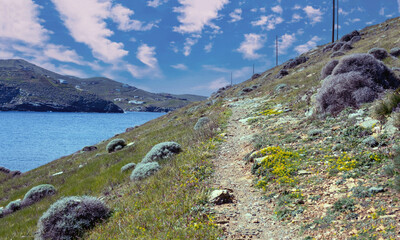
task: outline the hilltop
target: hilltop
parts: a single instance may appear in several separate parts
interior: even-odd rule
[[[400,43],[400,18],[395,18],[347,35],[339,42],[318,47],[281,65],[263,72],[240,84],[223,88],[205,101],[193,103],[115,137],[124,139],[129,144],[118,151],[107,151],[110,139],[85,150],[59,159],[21,175],[13,177],[2,172],[0,203],[4,207],[13,200],[20,199],[34,186],[45,183],[54,185],[57,194],[0,219],[0,236],[10,240],[34,236],[38,219],[49,206],[63,196],[90,195],[101,198],[113,211],[112,216],[84,234],[83,239],[324,239],[397,239],[399,231],[400,189],[400,150],[395,150],[400,141],[398,105],[400,101],[398,90],[400,58],[383,52],[394,52]],[[179,143],[183,152],[162,160],[153,175],[139,181],[130,181],[130,171],[121,171],[131,163],[142,164],[157,143],[173,141]],[[221,190],[216,198],[212,198],[214,190]]]
[[[129,85],[125,84],[104,77],[83,78],[61,75],[37,66],[21,59],[0,60],[1,108],[1,110],[17,110],[22,111],[26,110],[37,111],[56,111],[101,112],[113,112],[132,111],[159,112],[167,112],[185,106],[191,102],[204,100],[205,97],[187,94],[185,95],[161,94],[151,93]]]

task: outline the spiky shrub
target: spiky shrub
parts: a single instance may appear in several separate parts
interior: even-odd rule
[[[14,212],[21,209],[21,201],[22,200],[18,199],[16,200],[15,200],[11,202],[6,206],[6,210],[11,211],[9,212]]]
[[[199,130],[200,130],[208,125],[211,121],[209,117],[201,117],[201,119],[200,117],[194,127],[194,130],[198,131]],[[250,91],[253,90],[252,88]],[[241,90],[244,91],[244,90],[245,89]]]
[[[133,181],[138,181],[146,178],[153,175],[162,168],[160,166],[158,163],[159,162],[150,162],[148,163],[139,163],[132,172],[130,176],[130,179]]]
[[[308,61],[309,58],[305,56],[301,56],[297,57],[293,59],[288,61],[283,67],[285,69],[289,69],[294,68],[299,65]]]
[[[352,37],[350,41],[347,42],[351,45],[352,45],[356,42],[360,41],[361,40],[361,36],[356,36]]]
[[[390,115],[391,113],[397,109],[400,103],[400,94],[397,92],[389,92],[383,100],[379,101],[373,106],[372,113],[374,117],[382,121],[385,120],[386,116]]]
[[[26,193],[23,199],[23,205],[29,205],[39,201],[44,198],[48,196],[54,195],[56,192],[56,190],[54,186],[49,184],[43,184],[32,188]]]
[[[318,91],[316,99],[317,110],[322,113],[327,113],[336,114],[347,107],[358,107],[360,103],[370,102],[377,98],[379,93],[384,90],[370,79],[365,77],[357,72],[351,72],[342,74],[334,76],[330,76],[325,79],[322,86]]]
[[[360,36],[360,33],[356,30],[354,30],[354,31],[350,33],[343,36],[340,40],[340,41],[347,42],[351,41],[354,38],[352,37]]]
[[[126,141],[123,139],[114,139],[108,143],[106,147],[106,150],[110,153],[116,151],[117,147],[119,150],[126,146]]]
[[[88,196],[75,196],[63,198],[52,204],[48,210],[43,214],[38,223],[38,230],[35,239],[45,240],[46,239],[55,239],[64,240],[75,239],[82,236],[85,231],[95,226],[95,224],[108,218],[111,212],[109,208],[100,200],[94,197]]]
[[[125,172],[129,170],[133,169],[137,166],[136,165],[135,163],[129,163],[125,165],[121,168],[121,172]]]
[[[340,60],[333,59],[335,60],[332,60],[325,65],[325,66],[321,71],[321,79],[325,79],[328,76],[332,74],[332,72],[337,65],[338,65],[339,61]]]
[[[340,51],[344,52],[349,51],[353,48],[349,43],[344,43],[340,49]]]
[[[164,142],[156,145],[148,152],[142,160],[142,163],[147,163],[169,158],[176,154],[180,153],[182,150],[181,145],[175,142]]]
[[[346,54],[344,52],[340,51],[335,51],[337,52],[333,52],[330,57],[333,58],[341,56],[344,56]]]
[[[385,49],[381,48],[373,48],[368,51],[368,54],[370,54],[376,58],[376,59],[381,60],[382,60],[388,57],[389,55],[387,51]]]
[[[338,42],[333,46],[332,50],[335,52],[335,51],[339,51],[341,48],[345,43],[346,42]]]
[[[390,51],[390,54],[395,57],[396,57],[400,56],[400,48],[398,47],[394,48],[393,47]]]

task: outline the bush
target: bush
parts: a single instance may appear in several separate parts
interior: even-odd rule
[[[400,104],[400,94],[396,92],[389,92],[383,100],[379,101],[373,106],[372,113],[374,117],[382,121],[386,118],[387,115],[389,115],[397,109],[399,104]]]
[[[361,40],[361,36],[356,36],[352,37],[350,41],[347,42],[351,45],[352,45],[356,42],[360,41]]]
[[[47,184],[44,184],[34,187],[28,191],[25,195],[23,199],[23,204],[25,205],[29,205],[39,201],[44,198],[48,196],[54,195],[56,192],[56,190],[53,185]]]
[[[340,50],[341,48],[345,43],[346,42],[338,42],[333,46],[332,50],[335,52]]]
[[[14,212],[21,209],[21,201],[22,200],[19,199],[15,200],[11,202],[7,205],[5,209],[11,212]]]
[[[344,52],[349,51],[353,48],[352,47],[349,43],[344,43],[340,49],[340,51]]]
[[[332,74],[332,72],[339,62],[340,61],[335,59],[333,60],[332,60],[326,65],[325,66],[321,71],[321,79],[325,79],[328,76]]]
[[[150,162],[148,163],[139,163],[132,172],[130,176],[130,178],[132,181],[136,181],[144,179],[154,174],[161,169],[160,164],[159,166],[158,162]]]
[[[110,209],[100,200],[94,197],[86,196],[70,197],[63,198],[54,203],[50,207],[42,216],[39,220],[37,234],[35,239],[58,239],[62,240],[67,239],[75,239],[82,236],[85,231],[95,226],[95,224],[109,217],[110,215]]]
[[[377,98],[379,93],[384,90],[376,84],[370,79],[357,72],[350,72],[348,73],[341,74],[334,76],[328,76],[323,83],[322,87],[318,91],[316,99],[317,108],[319,112],[335,114],[339,113],[342,110],[347,107],[358,107],[360,103],[370,102]]]
[[[400,48],[398,47],[394,48],[393,47],[390,51],[390,54],[395,57],[396,57],[400,56]]]
[[[174,142],[164,142],[156,145],[150,150],[142,160],[142,163],[147,163],[157,161],[168,158],[172,156],[181,152],[182,151],[181,147],[178,143]]]
[[[360,36],[360,33],[356,30],[352,32],[343,36],[343,37],[339,40],[343,42],[347,42],[351,41],[354,37]]]
[[[345,197],[346,198],[342,198],[336,201],[333,206],[333,210],[336,212],[341,212],[354,211],[355,209],[355,203],[353,199]]]
[[[323,53],[331,51],[333,47],[334,47],[336,43],[331,43],[327,45],[323,48],[323,52],[325,52]]]
[[[300,56],[290,60],[283,66],[283,69],[290,69],[295,67],[303,63],[307,62],[309,58],[304,56]]]
[[[289,72],[285,69],[281,69],[277,75],[274,77],[280,79],[284,77],[285,76],[289,75]]]
[[[8,174],[12,171],[4,167],[0,167],[0,172],[2,172],[6,174]]]
[[[341,51],[337,51],[333,53],[332,53],[330,57],[331,58],[342,56],[346,55],[345,54],[345,53]]]
[[[210,118],[206,117],[201,117],[201,119],[200,117],[194,127],[194,130],[198,131],[199,130],[203,128],[209,123],[211,122]],[[254,89],[248,88],[252,90],[249,91],[251,91]],[[244,90],[245,89],[241,90],[244,91]],[[248,90],[247,92],[249,92]]]
[[[372,56],[368,54],[354,54],[347,56],[340,59],[339,63],[335,68],[332,73],[332,75],[338,75],[343,73],[354,72],[358,72],[366,78],[369,78],[381,86],[385,89],[396,89],[400,85],[399,81],[393,72],[385,65],[380,61],[377,60]]]
[[[385,49],[381,48],[373,48],[368,51],[368,54],[370,54],[376,58],[376,59],[381,60],[382,60],[388,57],[389,55],[387,51]]]
[[[136,164],[134,163],[129,163],[125,165],[121,168],[121,172],[124,172],[132,169],[136,167]]]
[[[126,146],[126,141],[123,139],[114,139],[108,143],[106,147],[106,150],[110,153],[121,149]]]

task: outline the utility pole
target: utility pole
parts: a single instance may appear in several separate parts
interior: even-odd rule
[[[332,29],[332,43],[336,40],[334,39],[335,37],[335,0],[333,0],[333,14]]]
[[[278,50],[278,37],[276,34],[276,66],[278,66],[278,55],[279,57],[278,53],[279,55]]]
[[[336,21],[337,19],[336,30],[337,36],[336,40],[340,39],[338,38],[339,36],[339,0],[337,0],[337,12]]]

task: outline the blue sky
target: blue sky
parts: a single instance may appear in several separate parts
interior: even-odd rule
[[[280,63],[331,40],[332,10],[332,1],[306,0],[130,0],[0,0],[0,59],[23,58],[47,69],[63,74],[82,77],[103,76],[153,92],[188,93],[207,95],[230,82],[232,71],[234,83],[239,83],[251,77],[253,63],[257,72],[261,72],[275,66],[275,35],[279,37]],[[340,0],[339,31],[340,35],[399,16],[400,10],[400,0]]]

